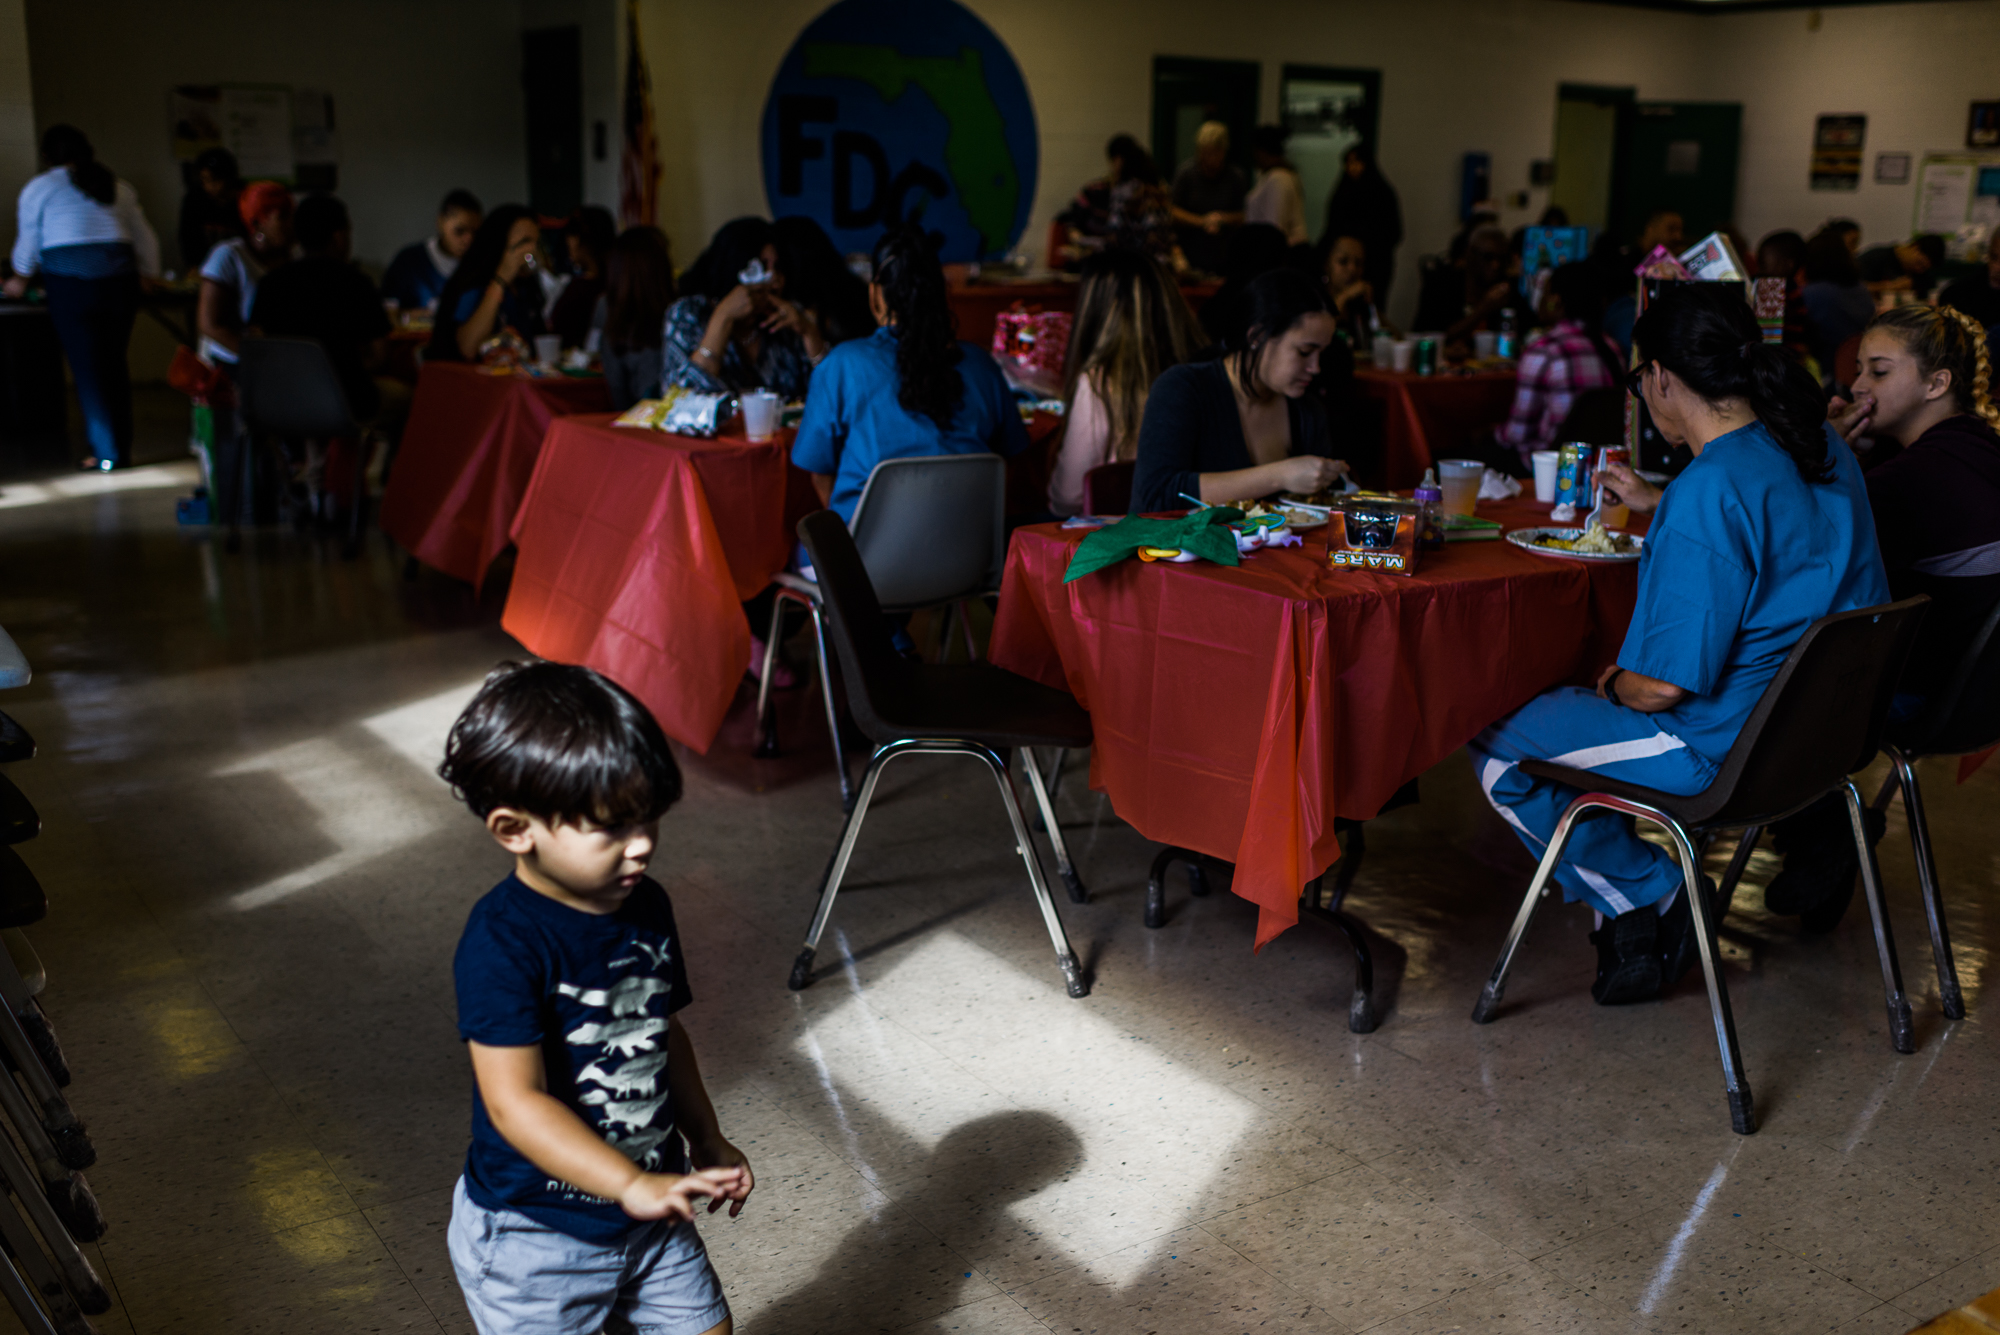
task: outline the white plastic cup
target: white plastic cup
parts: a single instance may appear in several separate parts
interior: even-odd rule
[[[1410,372],[1416,344],[1414,339],[1397,340],[1393,345],[1392,354],[1393,369],[1399,372]]]
[[[1388,368],[1393,362],[1396,340],[1386,334],[1377,334],[1371,344],[1372,362],[1378,368]]]
[[[1437,464],[1443,509],[1446,513],[1468,516],[1473,514],[1485,468],[1482,462],[1469,460],[1442,460]]]
[[[777,429],[782,401],[775,393],[765,390],[755,390],[742,395],[740,401],[745,423],[746,434],[751,441],[761,442],[772,439]]]
[[[1498,334],[1492,331],[1475,331],[1473,338],[1475,358],[1482,361],[1493,360],[1497,356]]]
[[[535,337],[534,344],[537,362],[543,366],[552,367],[557,365],[561,352],[561,341],[559,335],[541,335]]]
[[[1531,456],[1534,479],[1535,498],[1538,502],[1553,503],[1556,499],[1560,453],[1555,450],[1537,450]]]

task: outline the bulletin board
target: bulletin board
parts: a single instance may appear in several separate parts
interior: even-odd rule
[[[2000,221],[2000,154],[1937,154],[1925,156],[1917,171],[1912,234],[1931,233],[1957,237],[1966,252],[1980,249]]]

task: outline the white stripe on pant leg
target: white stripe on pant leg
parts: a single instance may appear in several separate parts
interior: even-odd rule
[[[1583,748],[1551,758],[1548,763],[1581,769],[1594,769],[1620,762],[1650,758],[1686,748],[1683,740],[1660,731],[1652,737],[1604,744]]]
[[[1480,772],[1479,779],[1489,803],[1499,815],[1535,845],[1546,848],[1546,842],[1527,827],[1511,808],[1496,798],[1492,789],[1507,772],[1515,767],[1514,762],[1507,762],[1494,758],[1488,760]]]
[[[1621,915],[1632,911],[1636,906],[1618,891],[1603,875],[1571,862],[1568,866],[1594,891],[1598,894],[1615,915]]]

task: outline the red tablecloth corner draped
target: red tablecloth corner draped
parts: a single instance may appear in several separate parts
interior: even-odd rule
[[[434,362],[423,365],[405,431],[381,503],[380,523],[384,532],[423,563],[477,586],[509,540],[509,532],[551,422],[565,415],[605,411],[611,405],[603,379],[490,374],[463,363]]]
[[[1407,578],[1329,569],[1323,532],[1308,534],[1305,547],[1257,553],[1238,568],[1125,562],[1065,586],[1062,576],[1083,532],[1046,524],[1017,530],[1009,555],[991,649],[993,662],[1076,694],[1094,720],[1091,784],[1109,794],[1117,814],[1150,840],[1181,845],[1236,863],[1235,891],[1259,905],[1258,948],[1295,923],[1300,889],[1339,857],[1333,817],[1372,818],[1398,789],[1460,748],[1482,728],[1555,684],[1586,682],[1614,655],[1637,593],[1635,568],[1540,558],[1503,543],[1455,543]],[[1545,522],[1547,507],[1513,501],[1480,509],[1510,526]]]
[[[611,425],[607,415],[560,418],[551,425],[510,531],[519,553],[501,625],[525,647],[543,658],[591,666],[617,681],[647,705],[667,734],[705,754],[749,666],[751,632],[742,609],[787,562],[796,518],[819,506],[808,479],[788,463],[791,431],[763,444],[727,437],[707,441]]]

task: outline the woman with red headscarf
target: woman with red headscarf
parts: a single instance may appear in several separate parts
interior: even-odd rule
[[[258,284],[266,273],[290,260],[292,249],[293,198],[288,190],[274,182],[260,181],[244,187],[237,204],[248,235],[226,241],[211,250],[200,271],[201,283],[197,316],[201,356],[211,363],[235,364],[242,328],[248,324]]]

